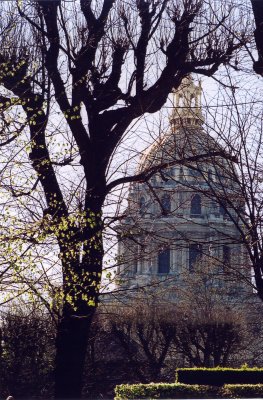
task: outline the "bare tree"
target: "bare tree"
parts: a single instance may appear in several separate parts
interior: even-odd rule
[[[190,273],[186,269],[182,281],[181,296],[182,300],[179,304],[179,308],[181,315],[176,337],[176,343],[178,351],[182,354],[191,366],[213,367],[231,365],[235,353],[242,359],[242,351],[248,346],[249,328],[249,323],[246,318],[248,308],[245,302],[240,304],[239,298],[235,298],[231,289],[233,282],[227,282],[230,278],[229,275],[223,273],[222,264],[219,260],[217,261],[212,257],[204,256],[195,263],[194,267],[195,273]]]
[[[225,222],[224,245],[238,246],[241,257],[236,254],[228,255],[229,261],[220,259],[225,272],[232,278],[237,291],[241,291],[240,282],[246,284],[251,295],[255,290],[262,301],[263,297],[263,285],[262,274],[263,270],[262,229],[262,105],[261,99],[254,94],[248,93],[241,87],[238,78],[229,77],[226,86],[221,88],[219,96],[210,109],[209,103],[206,105],[207,117],[204,128],[209,133],[214,145],[224,149],[225,153],[234,155],[232,160],[211,156],[208,160],[192,161],[184,160],[183,164],[187,167],[189,175],[198,175],[194,180],[191,176],[180,182],[188,190],[198,192],[202,198],[203,205],[213,207],[212,213],[222,213]],[[228,220],[237,230],[232,234],[226,230]],[[186,130],[184,134],[192,140],[191,133]],[[214,262],[218,264],[220,260],[214,255]],[[253,280],[251,274],[251,267],[253,271]],[[198,182],[204,183],[197,187]]]
[[[221,318],[217,317],[209,320],[207,318],[201,319],[197,319],[185,318],[179,330],[176,340],[178,350],[180,351],[191,366],[204,367],[212,367],[229,365],[231,356],[242,348],[242,333],[244,333],[244,325],[237,320],[237,318],[232,318],[225,316]]]
[[[192,167],[198,167],[207,188],[200,191],[205,198],[216,201],[224,210],[225,216],[235,226],[239,233],[239,242],[243,247],[245,254],[242,261],[233,260],[228,266],[229,272],[236,276],[236,286],[244,279],[251,288],[251,295],[253,286],[261,300],[263,300],[263,286],[262,273],[263,269],[262,234],[262,104],[257,97],[248,95],[242,103],[239,99],[238,88],[222,89],[220,104],[228,104],[228,112],[224,111],[224,115],[219,111],[220,105],[218,105],[216,118],[212,111],[207,128],[211,130],[218,139],[220,145],[235,156],[235,162],[222,164],[216,158],[210,159],[215,170],[220,170],[219,176],[213,176],[211,180],[201,165]],[[251,267],[253,271],[253,281],[249,272]],[[230,190],[228,182],[232,182]],[[227,121],[222,125],[222,120]]]
[[[110,328],[114,336],[125,351],[130,363],[135,369],[138,379],[142,382],[158,381],[163,377],[162,370],[166,366],[168,358],[172,356],[174,348],[174,344],[177,328],[178,320],[174,311],[174,307],[157,302],[152,304],[149,301],[147,305],[139,295],[134,302],[127,306],[119,307],[119,311],[111,314],[108,319],[110,324]]]
[[[3,165],[1,172],[1,182],[4,189],[2,235],[5,248],[2,257],[2,264],[6,273],[16,273],[17,293],[21,293],[21,285],[27,284],[31,292],[38,293],[58,275],[62,271],[62,290],[52,286],[48,289],[60,311],[57,336],[56,374],[55,397],[60,398],[81,397],[81,380],[90,325],[97,305],[102,272],[103,248],[102,234],[104,226],[102,212],[107,195],[120,184],[146,179],[154,173],[151,169],[139,175],[116,176],[108,180],[108,171],[118,146],[132,122],[146,113],[154,113],[162,107],[173,88],[177,88],[185,76],[191,72],[210,76],[233,57],[239,58],[239,50],[247,40],[245,31],[238,36],[230,31],[238,23],[237,10],[221,5],[212,5],[204,0],[123,2],[111,0],[70,2],[41,0],[36,2],[2,2],[1,9],[0,81],[1,85],[0,108],[2,123],[1,145]],[[42,300],[50,307],[44,295]],[[11,277],[5,281],[7,287]]]

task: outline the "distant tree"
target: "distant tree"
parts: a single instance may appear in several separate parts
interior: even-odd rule
[[[179,329],[176,342],[178,350],[188,362],[190,366],[205,367],[227,366],[231,361],[230,357],[236,352],[240,351],[242,344],[242,332],[243,326],[233,316],[228,321],[226,316],[221,316],[222,320],[218,317],[214,319],[209,319],[205,317],[202,319],[193,319],[186,317]]]
[[[212,257],[204,256],[194,264],[194,273],[189,273],[186,268],[182,282],[181,295],[182,301],[179,307],[181,314],[179,321],[176,338],[177,351],[181,353],[190,366],[208,367],[225,366],[231,364],[234,354],[239,354],[241,359],[241,354],[248,344],[247,340],[249,335],[249,324],[246,318],[248,308],[246,304],[240,303],[240,297],[235,298],[232,288],[235,288],[234,279],[230,274],[223,274],[221,262]]]
[[[236,355],[240,356],[240,360],[244,359],[243,352],[248,348],[248,339],[251,335],[250,328],[245,316],[247,308],[233,302],[229,308],[229,299],[223,298],[222,289],[213,286],[210,278],[210,288],[207,287],[207,270],[197,278],[189,279],[176,299],[169,301],[164,295],[160,298],[156,292],[153,303],[142,301],[143,297],[138,296],[134,304],[131,300],[129,305],[123,305],[116,303],[104,320],[108,323],[112,341],[118,344],[119,351],[122,349],[126,359],[135,373],[129,376],[130,381],[148,382],[174,379],[174,368],[185,365],[210,367],[232,365]],[[245,362],[250,360],[251,355],[247,352]]]
[[[141,382],[159,381],[165,377],[163,371],[167,364],[168,360],[172,356],[174,349],[174,343],[177,330],[178,319],[173,306],[159,303],[148,304],[138,297],[134,302],[127,306],[119,306],[119,311],[115,306],[115,311],[110,315],[108,319],[113,336],[119,345],[124,351],[137,376],[137,379]],[[176,364],[174,359],[174,369]]]

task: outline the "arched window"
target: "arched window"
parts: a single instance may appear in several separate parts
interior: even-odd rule
[[[170,249],[166,249],[161,251],[158,253],[158,273],[161,274],[168,274],[170,271]]]
[[[166,215],[170,213],[171,211],[171,199],[169,194],[165,194],[161,197],[161,201],[162,211],[163,215]]]
[[[223,261],[224,265],[228,265],[230,264],[231,256],[231,248],[229,246],[225,245],[223,245]]]
[[[195,217],[196,216],[200,216],[201,214],[201,199],[200,195],[196,195],[198,194],[194,195],[191,201],[191,216]]]
[[[139,204],[139,212],[142,217],[145,213],[146,207],[146,202],[145,197],[141,196],[143,197],[140,197]]]
[[[219,207],[219,211],[221,215],[222,215],[224,219],[228,219],[229,217],[227,210],[226,202],[223,200],[220,205]]]
[[[194,243],[189,245],[189,272],[193,272],[195,263],[201,258],[202,254],[202,245],[200,244]]]

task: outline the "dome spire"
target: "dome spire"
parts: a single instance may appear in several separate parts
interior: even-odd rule
[[[188,76],[183,79],[181,84],[178,89],[173,91],[173,110],[169,119],[171,124],[173,127],[186,126],[190,127],[193,126],[200,126],[203,124],[204,120],[201,109],[201,96],[202,90],[201,83],[195,85],[192,76]]]

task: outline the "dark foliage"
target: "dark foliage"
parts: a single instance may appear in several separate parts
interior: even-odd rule
[[[1,395],[7,395],[12,394],[15,398],[28,397],[47,397],[51,396],[53,388],[53,377],[52,372],[54,365],[54,353],[55,349],[54,342],[54,327],[50,318],[46,315],[41,315],[35,311],[28,315],[21,311],[14,313],[9,312],[2,316],[2,324],[1,328],[2,338],[0,373],[1,377]]]
[[[184,368],[182,369],[178,369],[176,373],[177,375],[177,381],[181,383],[191,384],[206,385],[210,384],[211,385],[221,386],[225,384],[263,384],[263,369],[259,368],[243,368],[239,369],[227,368]]]

